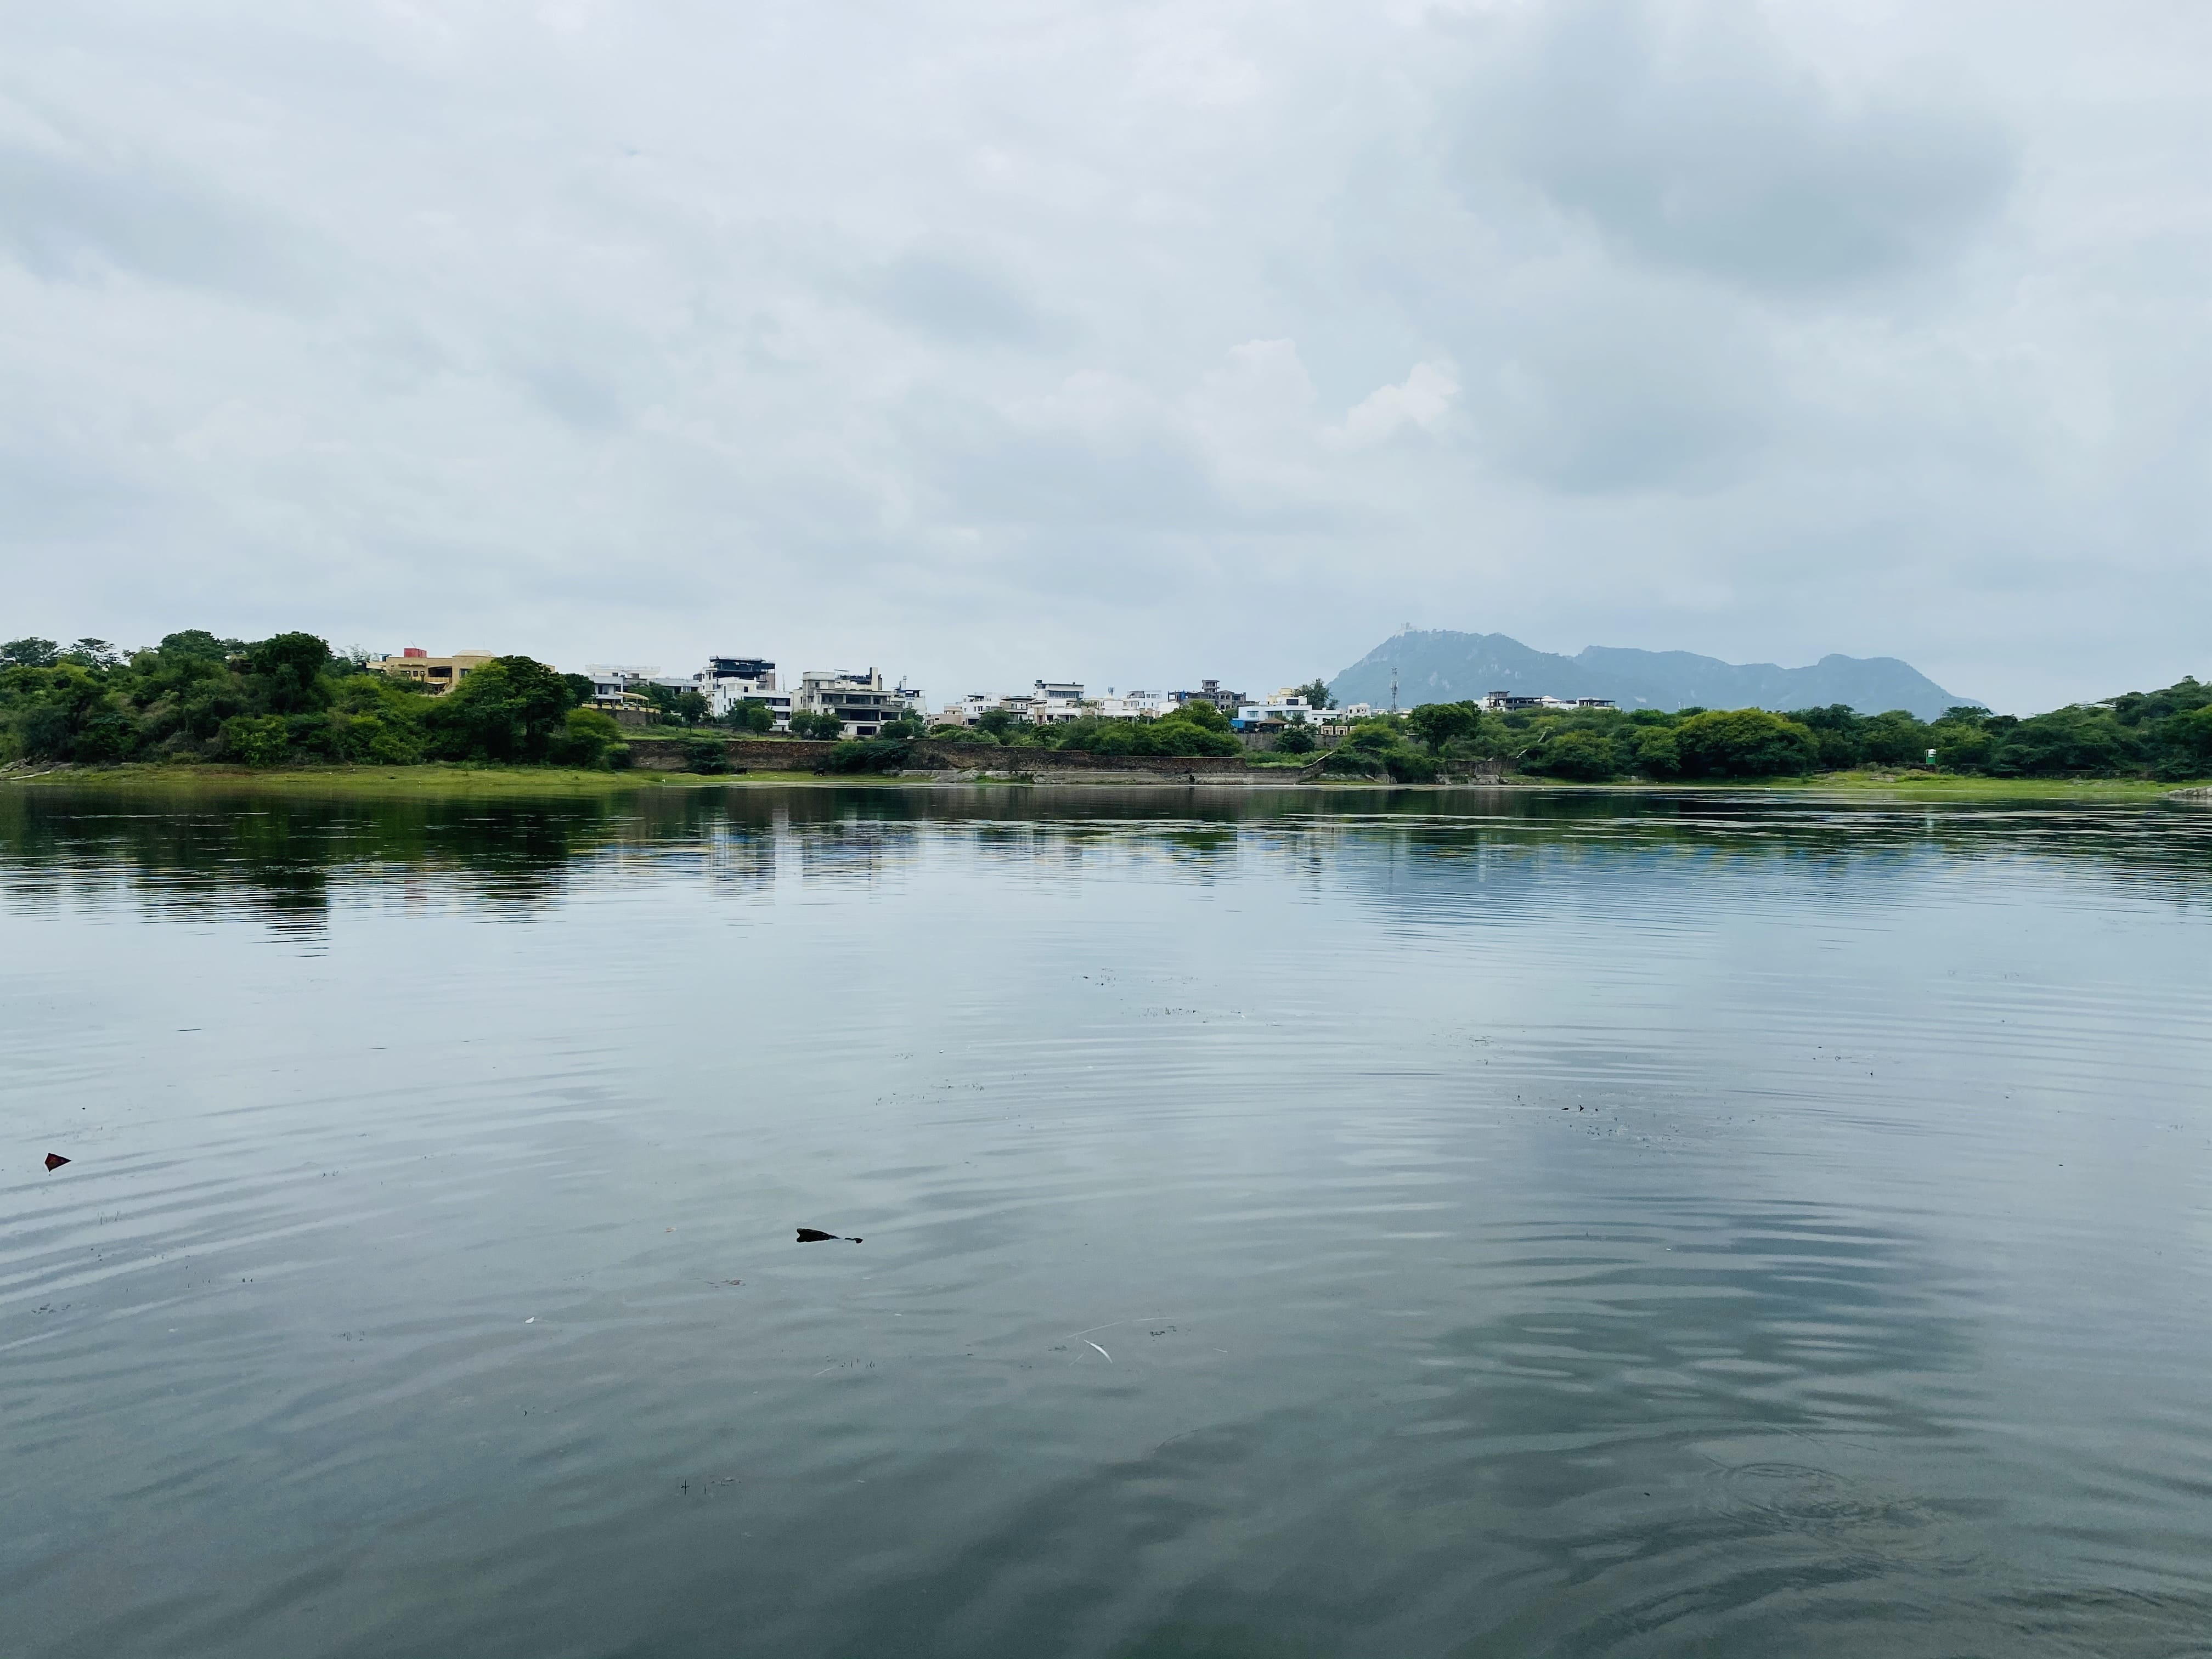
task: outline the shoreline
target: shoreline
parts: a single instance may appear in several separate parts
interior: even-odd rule
[[[433,763],[410,766],[337,766],[261,769],[208,765],[56,766],[0,771],[0,788],[68,787],[218,793],[601,796],[660,788],[842,787],[909,789],[1194,789],[1351,791],[1437,793],[1481,791],[1567,794],[1742,794],[1823,796],[1838,799],[1942,802],[2063,800],[2212,804],[2212,789],[2203,784],[2126,779],[2006,779],[1929,775],[1832,774],[1804,778],[1710,781],[1620,781],[1590,783],[1522,777],[1492,782],[1400,784],[1372,780],[1310,781],[1242,775],[1186,779],[1078,773],[1053,776],[823,775],[798,770],[717,774],[488,766]]]

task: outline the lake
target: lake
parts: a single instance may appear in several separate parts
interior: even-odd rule
[[[2180,1656],[2212,1648],[2212,814],[2154,805],[1889,805],[1778,795],[697,788],[546,803],[76,792],[0,790],[0,1652],[28,1657],[851,1656]]]

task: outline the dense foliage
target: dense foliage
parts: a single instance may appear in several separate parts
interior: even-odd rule
[[[398,764],[447,760],[596,767],[619,763],[627,752],[609,715],[578,706],[589,684],[522,656],[493,658],[443,697],[332,653],[321,638],[294,632],[250,643],[187,629],[125,658],[102,641],[84,639],[65,650],[44,639],[21,639],[0,647],[0,759],[107,763],[128,760],[225,762],[255,766],[334,762]]]
[[[623,764],[629,752],[610,716],[584,706],[590,683],[520,655],[491,659],[444,696],[332,653],[321,638],[295,632],[251,642],[185,629],[128,656],[102,640],[19,639],[0,646],[0,762],[223,762],[259,766],[321,762],[396,764],[444,760],[596,767]],[[1335,777],[1420,781],[1484,768],[1593,781],[1618,778],[1727,780],[1856,769],[1922,767],[1997,777],[2132,776],[2172,780],[2212,776],[2212,687],[2189,678],[2170,687],[2021,718],[1960,706],[1927,723],[1901,710],[1866,716],[1842,705],[1776,714],[1760,710],[1486,710],[1475,702],[1437,703],[1352,722],[1336,744],[1310,760],[1311,733],[1293,727],[1278,738],[1280,757]],[[1226,717],[1209,702],[1193,701],[1154,720],[1097,718],[1034,727],[1000,710],[983,714],[977,728],[939,727],[927,734],[941,741],[1081,750],[1103,755],[1236,756],[1243,750]],[[834,767],[868,771],[902,763],[922,724],[900,719],[868,744],[840,744]],[[692,770],[720,770],[728,763],[719,739],[693,733],[684,751]],[[677,718],[696,722],[707,711],[698,694],[655,687]],[[756,732],[773,723],[764,704],[740,703],[726,724]],[[793,719],[794,735],[839,736],[833,717]]]
[[[1400,730],[1400,744],[1444,763],[1484,763],[1580,781],[1622,778],[1722,780],[1865,769],[1935,768],[1943,771],[2001,777],[2132,776],[2178,780],[2212,775],[2212,687],[2189,678],[2171,687],[2027,717],[1994,714],[1975,706],[1954,707],[1928,723],[1903,710],[1866,715],[1842,705],[1776,714],[1760,710],[1528,710],[1498,714],[1470,702],[1424,705],[1396,722],[1382,716],[1355,726],[1351,741],[1386,759],[1394,751],[1377,727]]]

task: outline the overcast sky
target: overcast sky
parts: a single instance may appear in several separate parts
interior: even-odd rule
[[[940,696],[1067,677],[1127,689],[1222,678],[1251,690],[1337,671],[1401,625],[1505,632],[1547,650],[1630,645],[1797,665],[1829,652],[1904,656],[1953,690],[2021,709],[2212,673],[2212,8],[2197,0],[1364,4],[497,0],[79,1],[8,8],[0,26],[0,472],[7,564],[0,632],[145,642],[185,625],[248,636],[298,626],[374,649],[480,647],[690,670],[710,650],[771,654],[788,669],[877,665]]]

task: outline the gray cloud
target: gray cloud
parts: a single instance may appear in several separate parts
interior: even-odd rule
[[[1575,0],[1537,12],[1515,46],[1479,82],[1469,166],[1510,167],[1628,252],[1773,293],[1827,290],[1899,273],[1955,252],[2001,204],[2015,171],[2013,150],[1997,124],[1976,112],[1886,87],[1847,100],[1780,47],[1759,12],[1745,6],[1665,7],[1644,0]]]
[[[0,453],[13,631],[137,640],[192,624],[234,635],[304,624],[348,641],[513,646],[566,663],[761,648],[799,667],[875,658],[948,689],[1064,673],[1127,686],[1213,673],[1267,686],[1343,666],[1401,623],[1510,632],[1549,649],[1604,641],[1760,660],[1888,653],[2014,707],[2211,670],[2193,620],[2212,599],[2212,429],[2203,391],[2212,346],[2196,272],[2212,258],[2212,167],[2196,136],[2212,78],[2212,19],[2165,0],[1767,8],[1737,0],[1466,0],[1356,10],[1219,0],[1057,4],[1007,18],[968,0],[921,12],[845,3],[771,15],[683,0],[502,0],[456,10],[336,0],[246,11],[87,0],[0,22]]]
[[[870,285],[874,299],[890,316],[936,337],[956,343],[1031,344],[1043,342],[1056,331],[1012,286],[975,266],[951,258],[915,252],[890,262]]]
[[[225,292],[262,305],[293,303],[318,285],[313,256],[296,231],[204,183],[144,160],[100,159],[64,149],[0,140],[0,249],[30,271],[50,281],[94,282],[115,274]]]

